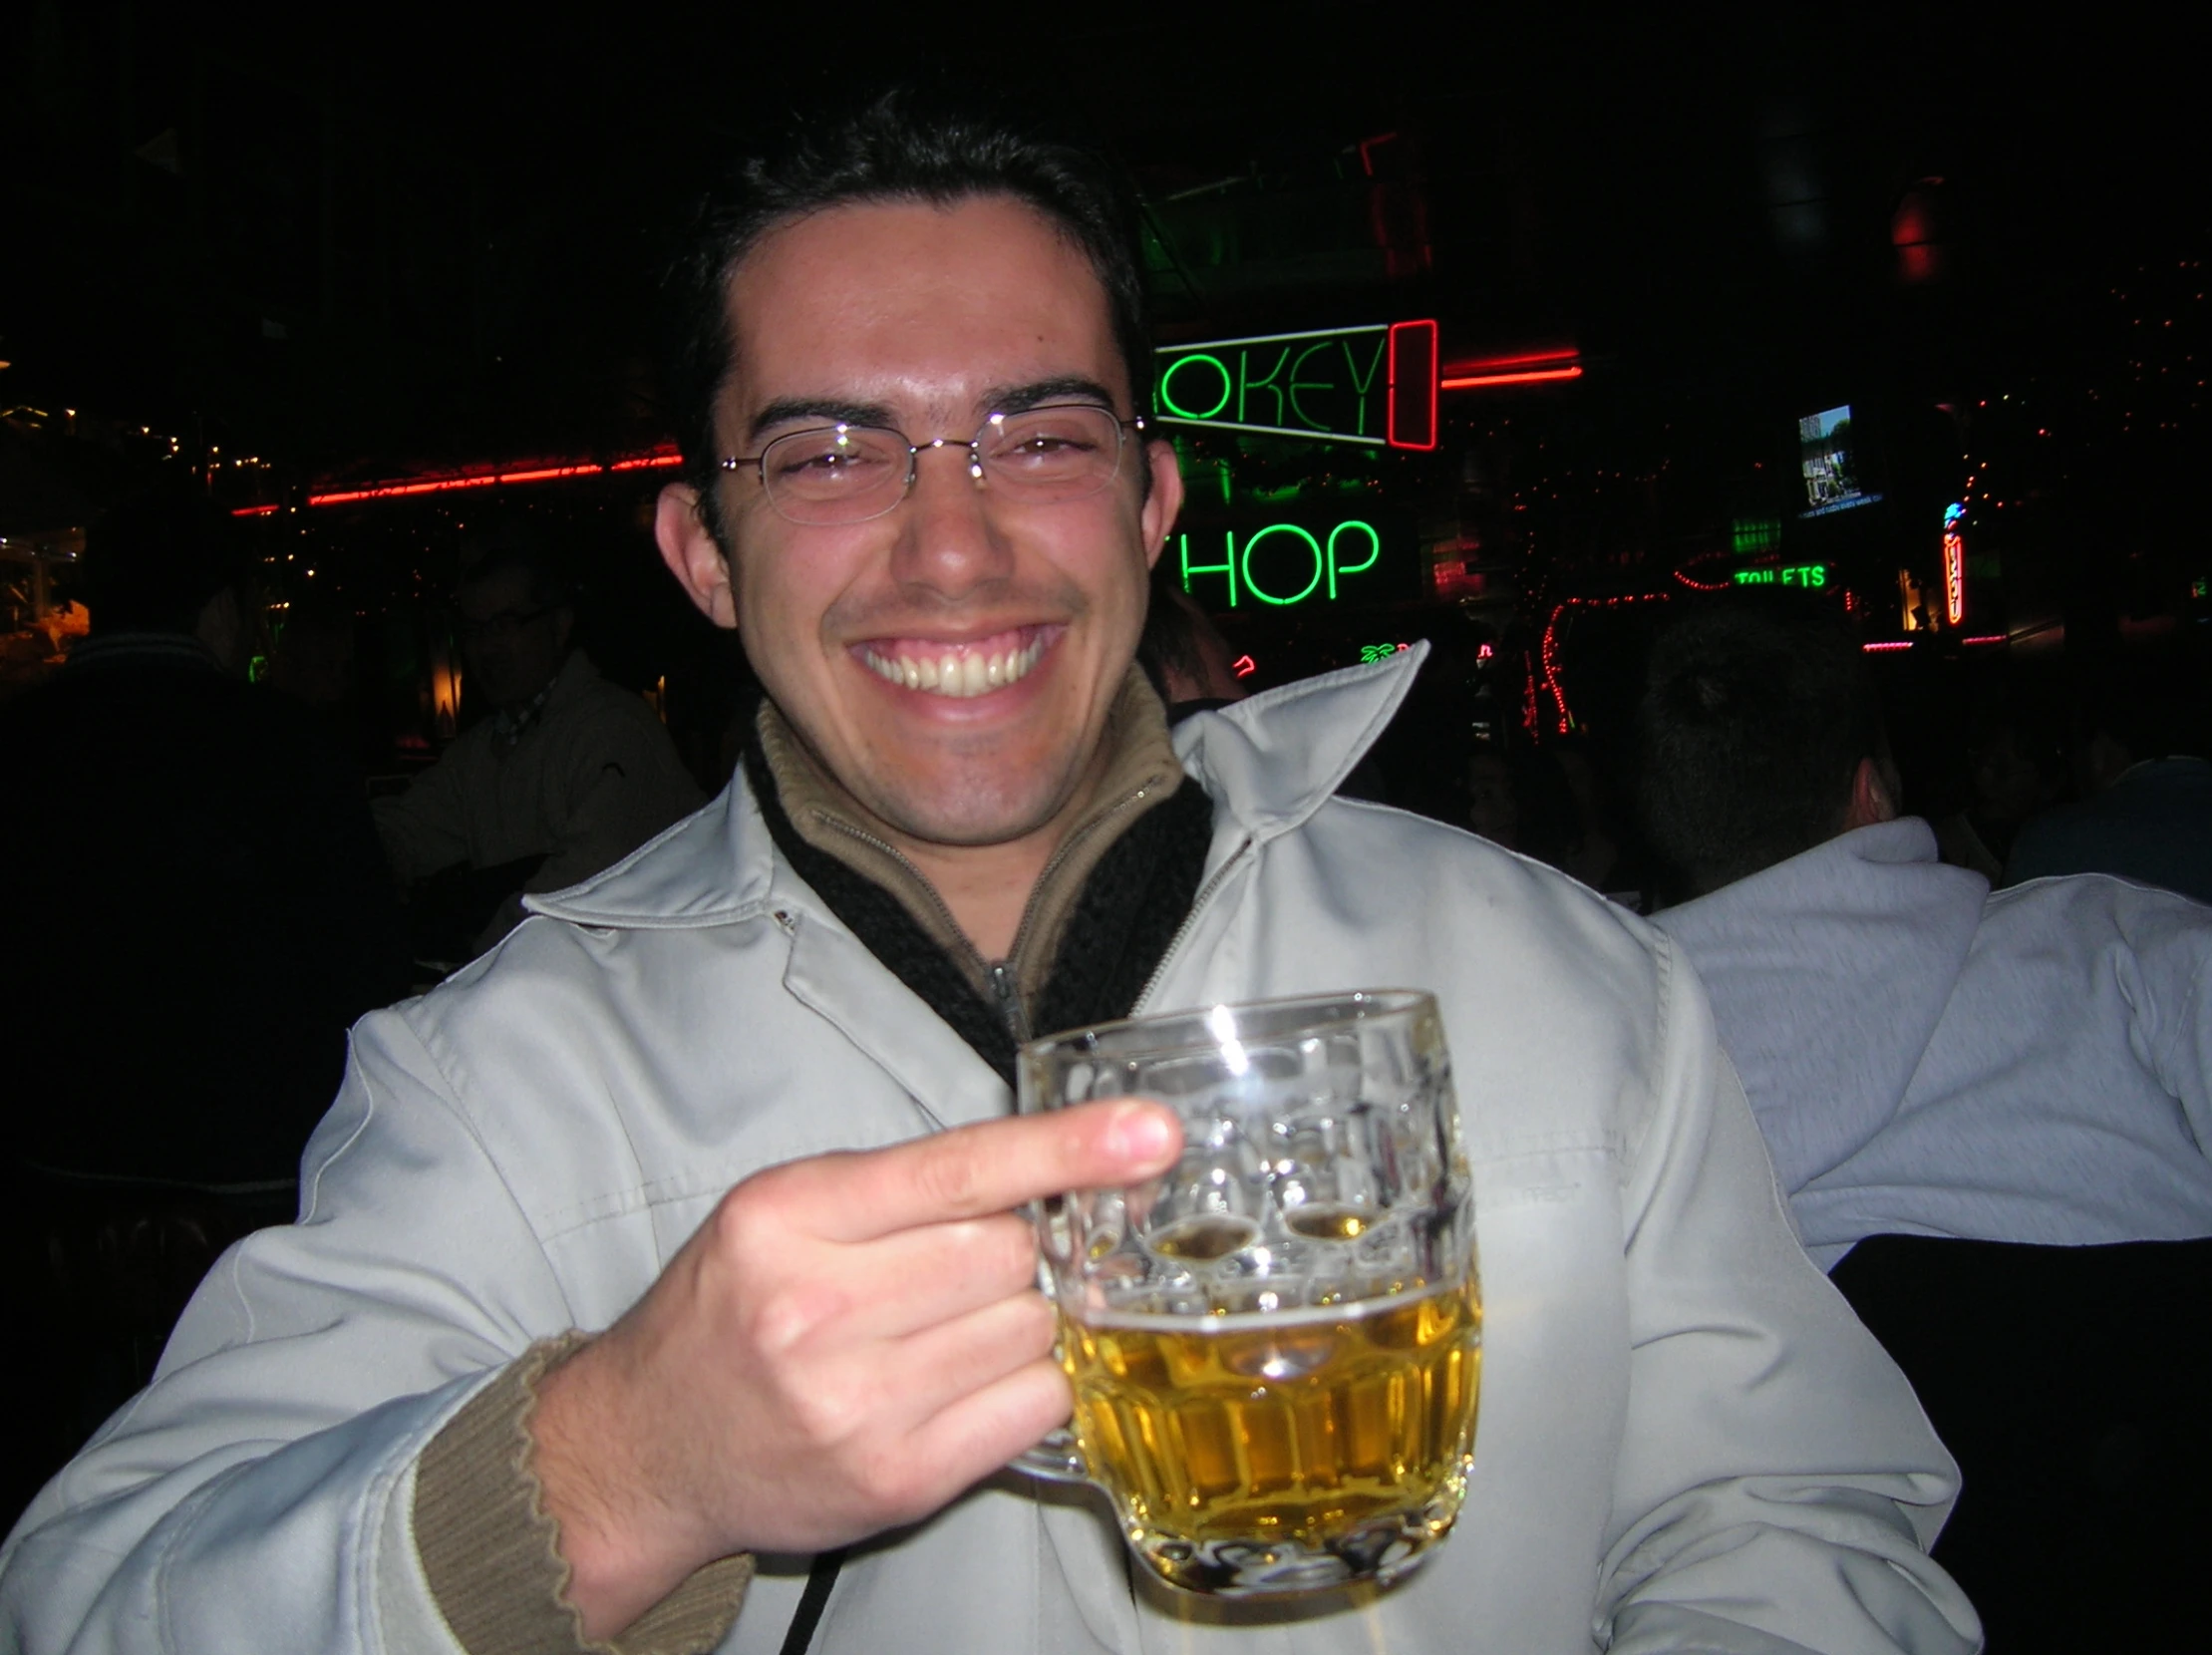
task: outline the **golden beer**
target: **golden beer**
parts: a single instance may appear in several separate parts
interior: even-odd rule
[[[1463,1496],[1476,1415],[1480,1356],[1480,1309],[1470,1282],[1342,1307],[1193,1318],[1128,1314],[1084,1323],[1062,1313],[1062,1357],[1076,1394],[1075,1427],[1092,1476],[1111,1492],[1132,1546],[1168,1581],[1198,1591],[1277,1590],[1401,1573],[1448,1529]]]

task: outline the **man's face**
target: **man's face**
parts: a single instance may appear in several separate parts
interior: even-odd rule
[[[527,574],[507,568],[466,585],[457,595],[456,604],[467,664],[474,688],[496,709],[510,710],[528,703],[557,674],[564,656],[574,617],[568,607],[540,602]]]
[[[756,467],[727,476],[718,497],[730,547],[726,587],[686,489],[663,496],[662,549],[701,607],[740,630],[753,667],[785,716],[860,803],[911,841],[936,846],[1001,844],[1058,831],[1078,800],[1141,627],[1148,571],[1181,500],[1171,450],[1131,439],[1114,482],[1095,497],[1059,503],[1012,503],[970,478],[965,449],[924,450],[913,490],[886,515],[833,527],[792,524],[769,504]],[[834,207],[775,230],[740,265],[729,283],[736,349],[717,415],[723,454],[752,457],[781,435],[842,420],[897,428],[911,443],[972,438],[990,414],[1042,402],[1103,401],[1125,419],[1131,403],[1104,292],[1085,257],[1029,207],[1002,196],[950,205],[870,204]],[[949,693],[948,675],[968,685],[970,659],[1003,681],[978,693]]]

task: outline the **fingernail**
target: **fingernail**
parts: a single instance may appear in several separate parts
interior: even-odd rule
[[[1123,1158],[1139,1162],[1160,1158],[1170,1151],[1172,1125],[1164,1110],[1157,1105],[1141,1102],[1131,1102],[1120,1106],[1115,1112],[1107,1136],[1108,1149]]]

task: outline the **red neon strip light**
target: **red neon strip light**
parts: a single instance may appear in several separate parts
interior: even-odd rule
[[[1569,380],[1582,377],[1584,370],[1578,365],[1561,368],[1461,377],[1444,378],[1440,382],[1441,389],[1461,390],[1511,384]]]
[[[1868,642],[1862,645],[1862,650],[1869,653],[1898,651],[1911,649],[1913,645],[1911,640]]]
[[[1543,678],[1558,712],[1557,733],[1563,736],[1571,732],[1573,720],[1559,678],[1558,627],[1561,617],[1573,607],[1615,608],[1649,602],[1670,600],[1673,594],[1665,590],[1639,594],[1626,594],[1605,598],[1569,598],[1555,604],[1545,626],[1540,643],[1539,655]]]
[[[1450,376],[1477,375],[1493,371],[1533,367],[1541,365],[1566,365],[1575,363],[1580,359],[1577,347],[1568,346],[1508,355],[1464,359],[1444,365],[1443,371]]]
[[[1970,636],[1961,640],[1964,645],[1981,645],[2000,644],[2009,642],[2008,636],[2003,634]]]
[[[1390,377],[1386,439],[1390,447],[1419,452],[1432,452],[1438,447],[1438,325],[1433,319],[1393,323],[1387,336]],[[1427,390],[1426,442],[1402,441],[1398,426],[1398,396],[1400,388],[1414,374],[1425,382]]]
[[[414,496],[499,486],[514,486],[595,476],[679,467],[683,462],[680,454],[669,449],[604,464],[586,461],[515,470],[399,480],[362,489],[321,492],[307,496],[308,506],[322,506]],[[232,515],[268,515],[282,508],[276,504],[233,508]]]
[[[1683,586],[1699,591],[1714,592],[1726,590],[1735,584],[1734,581],[1706,582],[1695,579],[1682,569],[1672,570],[1672,577]]]

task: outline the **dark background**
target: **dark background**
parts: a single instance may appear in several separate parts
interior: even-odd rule
[[[2199,33],[2115,15],[1781,7],[1699,17],[1332,3],[1152,10],[668,9],[598,15],[39,3],[0,21],[1,410],[0,534],[79,524],[155,464],[203,466],[220,498],[298,505],[312,491],[475,467],[649,454],[672,436],[655,392],[656,280],[700,184],[799,110],[892,77],[1013,92],[1070,113],[1112,144],[1145,188],[1162,339],[1436,315],[1447,360],[1564,340],[1587,371],[1572,385],[1446,396],[1436,455],[1352,457],[1293,444],[1190,442],[1191,459],[1233,463],[1236,501],[1369,488],[1465,576],[1458,600],[1272,624],[1225,618],[1265,681],[1357,658],[1360,645],[1431,636],[1463,701],[1480,642],[1522,676],[1490,699],[1541,703],[1532,730],[1603,727],[1633,678],[1638,605],[1751,519],[1787,521],[1781,555],[1836,557],[1865,625],[1896,632],[1895,568],[1931,565],[1941,507],[1975,477],[1978,624],[2082,666],[2133,648],[2189,649],[2204,617],[2203,265],[2208,237]],[[708,771],[738,663],[694,622],[653,563],[645,517],[661,473],[495,492],[573,538],[594,570],[600,652],[617,678],[673,696],[687,752]],[[383,631],[370,651],[403,711],[460,532],[486,499],[457,496],[256,518],[274,601],[317,592]],[[1848,400],[1886,503],[1842,526],[1794,523],[1796,417]],[[1570,716],[1541,681],[1546,626],[1582,697]]]

